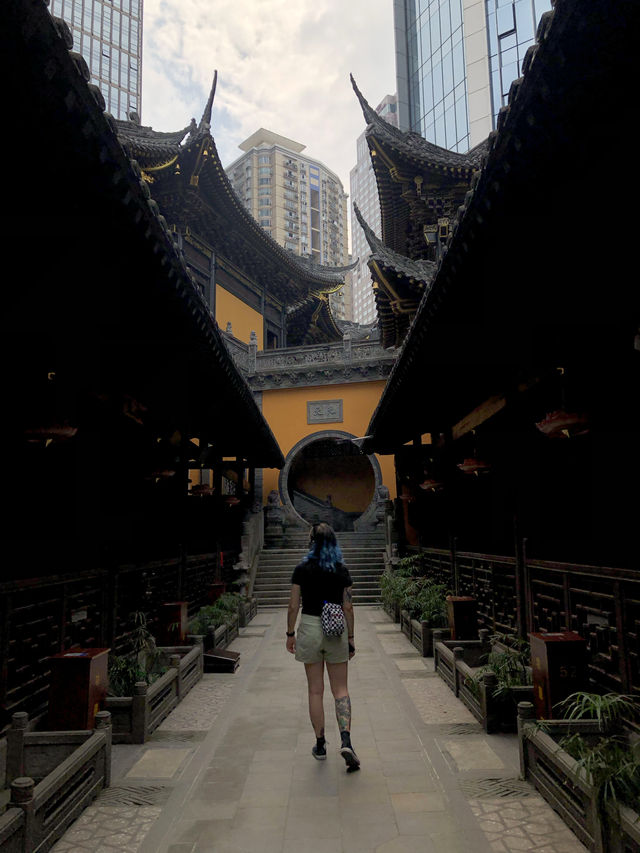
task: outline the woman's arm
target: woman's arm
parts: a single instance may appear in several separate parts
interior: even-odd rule
[[[299,610],[301,598],[301,587],[297,584],[292,584],[291,589],[288,607],[287,622],[287,634],[293,634],[295,627]],[[295,636],[286,636],[286,648],[291,653],[295,653]]]
[[[354,612],[352,600],[352,585],[344,589],[342,606],[347,625],[348,637],[348,641],[350,645],[354,650],[349,652],[349,658],[353,657],[355,652],[354,632]]]

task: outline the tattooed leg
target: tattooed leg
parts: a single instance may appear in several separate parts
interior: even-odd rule
[[[350,698],[348,695],[335,699],[336,716],[340,733],[345,732],[350,732],[351,724],[351,705]]]

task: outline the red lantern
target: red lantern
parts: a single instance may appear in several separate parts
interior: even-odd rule
[[[463,462],[458,464],[457,466],[464,474],[472,474],[478,476],[487,473],[491,468],[490,463],[475,457],[468,457],[470,458],[465,458]]]
[[[541,422],[536,423],[537,429],[549,438],[569,438],[585,434],[589,432],[588,419],[584,413],[569,413],[562,409],[549,412]]]

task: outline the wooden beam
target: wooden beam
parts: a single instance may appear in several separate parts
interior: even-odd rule
[[[515,395],[500,394],[489,397],[480,405],[463,418],[452,427],[452,438],[454,441],[462,437],[488,420],[506,407],[510,396],[511,398]],[[542,377],[537,376],[520,383],[515,390],[515,394],[523,394],[535,387],[542,381]]]

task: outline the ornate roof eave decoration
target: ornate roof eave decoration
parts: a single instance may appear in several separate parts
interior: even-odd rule
[[[163,207],[163,195],[167,187],[178,206],[190,194],[189,204],[196,204],[200,226],[207,228],[213,224],[213,219],[206,214],[205,207],[216,217],[233,226],[224,229],[227,233],[233,230],[234,248],[229,243],[230,259],[242,269],[249,257],[253,257],[252,276],[263,274],[266,283],[276,286],[284,303],[315,291],[328,292],[344,285],[344,276],[355,264],[345,267],[327,267],[297,256],[280,246],[257,222],[237,197],[222,165],[210,128],[217,78],[216,72],[204,112],[198,125],[193,118],[190,127],[172,134],[159,134],[149,128],[140,129],[134,122],[118,122],[118,135],[138,162],[144,174],[153,171],[154,196]],[[220,231],[217,240],[209,240],[224,255],[224,237]],[[181,181],[175,181],[177,172]],[[162,150],[162,157],[155,149]]]
[[[331,311],[328,295],[315,293],[302,300],[288,309],[287,316],[287,342],[289,346],[298,346],[315,343],[329,343],[343,340],[343,333],[337,324]]]
[[[400,168],[404,162],[420,166],[425,170],[439,172],[450,177],[469,177],[480,167],[487,145],[486,140],[464,154],[448,150],[429,141],[419,134],[412,131],[403,131],[388,122],[370,106],[360,91],[352,75],[350,78],[356,95],[360,103],[367,126],[366,133],[368,139],[376,139],[381,147],[391,155],[396,168]]]
[[[414,261],[387,248],[367,224],[355,203],[354,210],[357,219],[364,232],[372,253],[367,263],[372,273],[374,294],[381,328],[382,345],[386,348],[400,346],[412,319],[416,313],[425,290],[431,286],[437,267],[435,262],[418,260]]]
[[[383,241],[396,251],[416,258],[429,257],[430,251],[424,239],[424,225],[435,226],[441,217],[448,218],[461,202],[474,173],[480,168],[487,144],[486,140],[465,155],[442,148],[411,131],[403,131],[386,122],[368,103],[351,77],[352,84],[367,123],[366,136],[378,189],[381,210]]]

